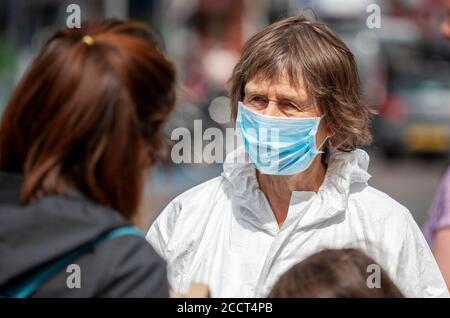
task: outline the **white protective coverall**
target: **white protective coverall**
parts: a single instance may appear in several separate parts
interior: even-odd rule
[[[264,193],[260,190],[253,165],[242,161],[246,156],[242,147],[227,155],[222,175],[190,189],[177,197],[166,207],[152,225],[147,235],[147,239],[155,249],[168,263],[168,278],[171,286],[176,292],[185,293],[193,281],[208,284],[212,297],[265,297],[282,274],[295,264],[324,248],[360,248],[381,264],[405,295],[409,297],[448,297],[448,290],[432,254],[420,230],[408,210],[387,195],[366,184],[370,177],[367,171],[369,160],[368,154],[361,149],[346,153],[335,150],[330,156],[325,179],[318,192],[292,192],[287,218],[283,225],[279,227]]]

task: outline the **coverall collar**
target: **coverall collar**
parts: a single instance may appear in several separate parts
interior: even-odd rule
[[[237,204],[240,208],[233,211],[242,211],[238,217],[260,229],[268,231],[275,235],[280,231],[294,224],[298,227],[305,227],[317,224],[334,217],[347,209],[349,197],[352,186],[366,186],[371,176],[367,171],[369,163],[369,156],[365,151],[358,149],[351,152],[343,152],[336,150],[332,150],[328,159],[328,166],[325,178],[318,192],[300,191],[294,191],[291,196],[288,215],[280,230],[265,194],[260,190],[254,166],[249,162],[244,150],[241,146],[228,155],[224,163],[224,170],[222,174],[232,185],[232,196],[233,204]]]

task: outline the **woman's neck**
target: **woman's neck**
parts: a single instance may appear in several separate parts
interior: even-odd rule
[[[257,171],[257,177],[260,188],[265,194],[269,202],[280,229],[287,216],[292,192],[297,191],[308,191],[317,192],[322,184],[325,177],[326,167],[322,161],[321,156],[317,156],[309,168],[305,171],[298,174],[286,176],[278,176],[262,174]]]

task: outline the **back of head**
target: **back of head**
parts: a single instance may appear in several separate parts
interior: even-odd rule
[[[19,173],[23,175],[22,201],[26,203],[36,198],[51,194],[63,194],[70,188],[76,189],[97,203],[114,208],[129,218],[136,212],[142,191],[143,172],[161,157],[163,147],[160,130],[174,106],[174,94],[175,72],[173,66],[160,51],[150,29],[141,23],[112,20],[99,20],[84,23],[81,29],[62,29],[48,40],[15,90],[4,112],[0,128],[0,169],[5,172]]]
[[[327,250],[314,254],[298,264],[294,266],[283,275],[275,285],[269,295],[272,298],[402,298],[403,296],[401,292],[398,288],[391,280],[386,272],[380,267],[380,275],[379,286],[371,286],[367,285],[368,277],[372,272],[368,271],[370,265],[375,265],[380,266],[376,262],[361,251],[356,249],[342,249],[340,250]]]

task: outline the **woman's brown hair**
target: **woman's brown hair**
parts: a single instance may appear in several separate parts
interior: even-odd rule
[[[65,193],[68,187],[76,189],[97,203],[114,208],[129,219],[136,212],[141,198],[144,171],[162,156],[163,145],[160,130],[174,106],[174,94],[175,72],[172,64],[160,50],[151,30],[142,23],[113,20],[99,20],[84,23],[81,29],[61,29],[48,40],[13,93],[2,118],[0,129],[0,169],[5,172],[23,173],[24,179],[21,196],[24,203],[45,195]]]
[[[232,120],[236,118],[238,101],[243,101],[245,94],[244,88],[247,82],[260,78],[276,81],[280,77],[286,74],[294,88],[299,87],[302,78],[311,101],[317,104],[333,132],[330,143],[336,148],[343,151],[352,151],[359,145],[371,144],[372,138],[369,128],[369,120],[373,111],[363,102],[357,68],[353,54],[337,35],[322,23],[308,20],[302,16],[283,19],[268,26],[251,37],[245,44],[242,50],[241,56],[233,71],[229,81],[232,115]]]
[[[343,249],[339,250],[325,250],[311,256],[294,266],[284,274],[274,286],[268,297],[273,298],[403,298],[404,296],[388,275],[375,261],[360,250],[356,249]],[[380,267],[379,275],[380,274],[379,286],[373,286],[369,287],[367,283],[368,277],[372,272],[368,270],[372,264]]]

